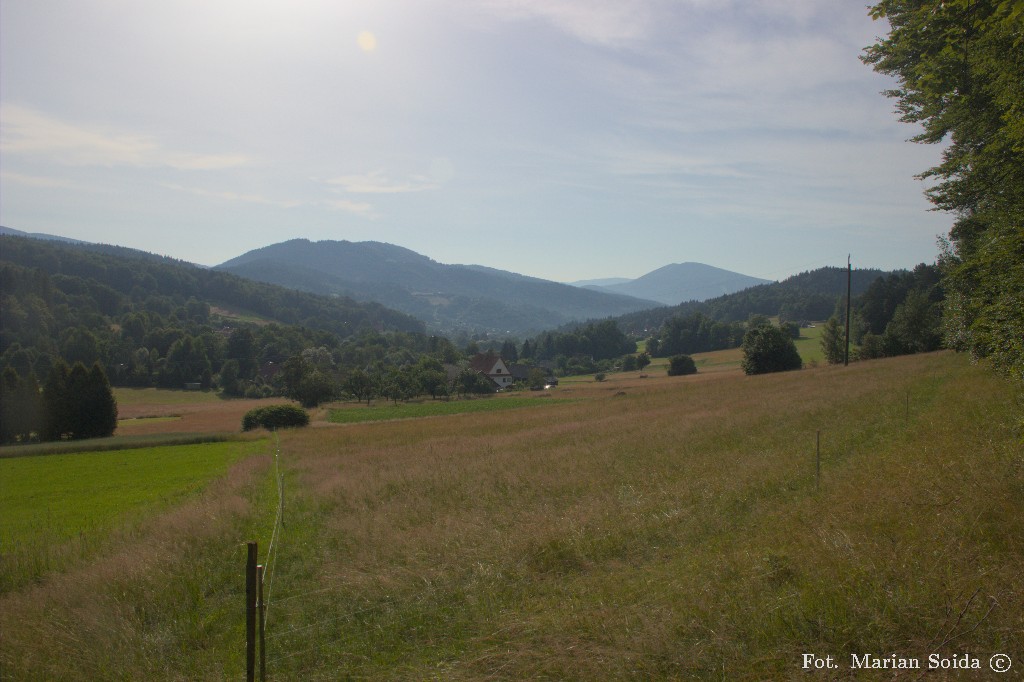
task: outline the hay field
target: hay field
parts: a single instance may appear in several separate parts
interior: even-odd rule
[[[149,388],[145,389],[116,388],[115,395],[118,405],[118,426],[114,437],[123,437],[156,434],[204,434],[240,431],[242,418],[246,412],[260,406],[288,401],[282,398],[256,399],[221,399],[216,393],[197,391],[175,391]]]
[[[280,463],[285,480],[285,520],[274,557],[261,556],[273,569],[267,636],[270,679],[522,680],[533,679],[893,679],[893,672],[849,671],[850,655],[944,656],[1009,654],[1016,664],[1002,679],[1020,679],[1024,664],[1024,462],[1020,391],[949,352],[755,377],[729,372],[688,377],[640,377],[560,388],[555,393],[575,401],[525,409],[283,432]],[[157,516],[103,562],[79,565],[0,598],[1,663],[10,679],[220,679],[243,674],[242,573],[245,540],[256,539],[266,551],[275,509],[274,467],[269,453],[244,459],[200,498]],[[800,669],[804,652],[835,657],[843,669],[815,674]],[[821,484],[815,477],[816,432],[821,431]]]

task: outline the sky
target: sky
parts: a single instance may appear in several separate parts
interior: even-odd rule
[[[899,121],[892,102],[880,93],[894,84],[859,61],[862,50],[888,31],[885,23],[872,21],[864,4],[842,0],[35,0],[5,0],[0,6],[0,224],[15,229],[127,246],[210,266],[285,239],[380,241],[400,245],[444,263],[474,263],[558,281],[638,276],[670,263],[693,261],[774,280],[829,264],[896,269],[936,260],[938,236],[948,232],[951,216],[931,211],[916,175],[939,162],[941,148],[907,142],[918,130]]]

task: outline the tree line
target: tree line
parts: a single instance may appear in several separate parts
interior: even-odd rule
[[[660,329],[666,321],[674,317],[687,318],[699,313],[716,322],[731,323],[746,323],[752,315],[780,318],[789,321],[825,320],[832,314],[837,297],[846,296],[847,269],[839,267],[824,267],[791,276],[779,282],[763,284],[702,302],[692,301],[675,306],[655,308],[615,318],[621,329],[633,337],[644,337]],[[855,296],[863,293],[877,278],[889,274],[881,270],[868,268],[852,271],[852,290]]]
[[[1024,4],[1016,0],[949,0],[938,4],[884,0],[871,7],[872,17],[888,21],[889,35],[866,49],[863,60],[877,71],[897,78],[898,86],[885,93],[895,101],[902,120],[922,127],[914,142],[945,145],[941,163],[919,174],[933,182],[926,195],[936,208],[948,212],[955,218],[939,259],[946,299],[942,316],[942,334],[948,346],[988,360],[997,371],[1024,381],[1024,142]]]
[[[80,361],[70,368],[60,360],[51,369],[42,387],[33,372],[22,378],[12,367],[5,368],[0,379],[0,442],[5,444],[35,440],[47,441],[106,437],[113,434],[117,426],[117,405],[109,382],[99,363],[94,363],[89,370]]]

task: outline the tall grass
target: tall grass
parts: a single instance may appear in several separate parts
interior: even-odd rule
[[[149,515],[193,495],[214,479],[222,476],[232,462],[251,453],[260,444],[235,442],[200,445],[169,446],[20,458],[0,459],[0,507],[3,511],[0,534],[3,562],[0,568],[0,593],[4,593],[78,561],[92,557],[109,543],[111,536],[124,531]]]
[[[469,400],[391,404],[379,404],[371,407],[355,406],[329,410],[327,418],[329,422],[342,424],[352,423],[455,415],[508,410],[529,407],[537,407],[565,401],[560,399],[551,399],[551,394],[542,393],[528,396],[516,395]]]
[[[851,654],[909,655],[1004,652],[1021,661],[1024,468],[1021,449],[1020,393],[955,355],[937,354],[756,377],[732,375],[640,379],[541,410],[521,410],[288,432],[281,437],[286,483],[286,508],[269,611],[268,656],[275,679],[769,679],[802,677],[801,653],[830,654],[845,665]],[[203,519],[199,535],[156,563],[77,568],[32,589],[0,598],[4,666],[13,678],[86,676],[94,680],[157,677],[218,679],[240,674],[242,557],[245,533],[265,536],[274,504],[265,467],[222,482],[239,503],[219,512],[217,495],[175,513]],[[123,553],[173,544],[162,525],[126,544]],[[822,431],[822,484],[815,486],[815,433]],[[81,618],[51,617],[69,605]],[[171,581],[170,595],[152,595]]]

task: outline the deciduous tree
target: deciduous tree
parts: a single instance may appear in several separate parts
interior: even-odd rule
[[[845,331],[836,317],[830,317],[823,327],[820,342],[825,359],[828,364],[839,364],[844,362],[845,354]]]
[[[863,59],[877,71],[896,77],[900,85],[885,94],[895,99],[902,121],[920,124],[923,131],[912,140],[922,143],[946,143],[941,164],[920,174],[936,182],[926,193],[937,208],[951,212],[956,217],[940,262],[945,276],[944,332],[947,345],[991,360],[996,369],[1024,381],[1024,232],[1024,4],[1018,0],[947,0],[943,2],[884,0],[871,7],[872,17],[889,21],[889,35],[867,49]]]
[[[744,337],[742,347],[744,357],[740,365],[746,374],[750,375],[792,370],[802,368],[802,361],[792,338],[779,328],[770,324],[761,324],[748,330]]]

